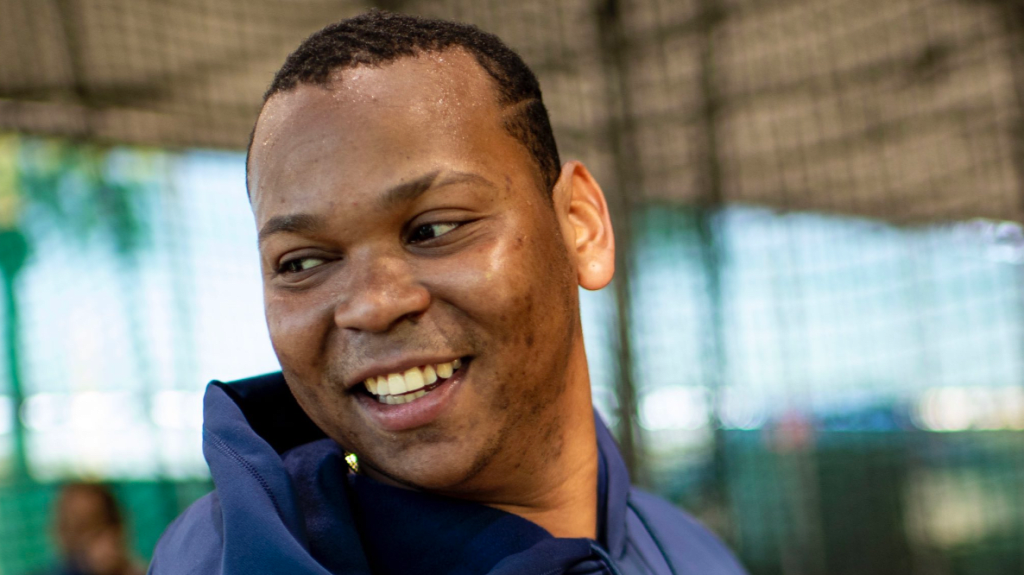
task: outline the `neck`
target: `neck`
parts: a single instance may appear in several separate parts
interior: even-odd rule
[[[561,403],[551,406],[556,412],[551,416],[561,423],[557,429],[557,436],[543,439],[559,447],[550,452],[538,451],[535,457],[523,454],[503,483],[511,489],[489,500],[481,500],[487,505],[518,515],[539,525],[556,537],[597,539],[598,518],[598,476],[599,458],[588,371],[584,352],[581,346],[570,360],[571,382]]]
[[[542,527],[555,537],[597,539],[598,523],[598,485],[599,459],[593,415],[590,411],[580,430],[563,434],[564,449],[557,455],[534,465],[525,464],[505,473],[504,488],[477,491],[471,495],[459,491],[436,492],[441,495],[470,500],[520,516]],[[411,488],[380,474],[367,465],[363,470],[369,477],[386,484],[405,489]]]
[[[586,445],[587,449],[580,449],[571,457],[561,457],[552,473],[546,473],[547,479],[546,485],[536,485],[532,493],[519,493],[514,503],[487,503],[492,507],[518,515],[539,525],[556,537],[597,539],[598,517],[598,488],[597,484],[598,468],[598,452],[591,418],[591,432],[586,441],[579,437],[571,440]]]

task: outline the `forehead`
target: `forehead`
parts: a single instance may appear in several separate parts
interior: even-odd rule
[[[511,165],[531,166],[524,148],[505,131],[494,82],[472,56],[459,49],[401,59],[380,67],[363,66],[337,71],[329,87],[303,85],[276,95],[267,102],[257,124],[251,154],[249,182],[258,222],[270,206],[379,186],[387,186],[422,173],[449,169],[474,172],[500,170]]]

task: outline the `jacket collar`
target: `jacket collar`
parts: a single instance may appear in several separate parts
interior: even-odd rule
[[[304,413],[292,395],[280,371],[279,372],[226,384],[216,381],[211,386],[219,388],[237,404],[252,430],[280,455],[296,447],[327,437]],[[598,541],[615,560],[623,557],[626,551],[626,516],[630,485],[629,475],[614,439],[595,410],[594,414],[599,457]]]
[[[599,414],[595,410],[594,414],[599,456],[599,523],[598,540],[609,552],[613,559],[620,559],[626,554],[626,524],[627,504],[631,486],[629,474],[615,441]]]

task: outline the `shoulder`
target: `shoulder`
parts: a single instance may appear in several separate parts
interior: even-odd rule
[[[197,574],[210,575],[220,573],[221,561],[224,545],[222,516],[217,492],[213,491],[195,502],[173,522],[167,528],[155,548],[148,572],[151,575],[166,574],[183,575]]]
[[[630,490],[628,507],[650,539],[645,541],[630,537],[632,543],[640,547],[654,545],[676,573],[688,575],[746,575],[745,571],[733,555],[717,537],[692,517],[664,500],[634,488]]]

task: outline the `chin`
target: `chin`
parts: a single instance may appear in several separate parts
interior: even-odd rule
[[[471,497],[473,493],[486,491],[483,481],[495,459],[497,449],[460,449],[448,445],[435,449],[422,449],[420,453],[413,455],[407,453],[399,458],[388,458],[402,461],[401,465],[388,464],[378,465],[372,460],[369,467],[385,478],[402,486],[456,497],[463,496]]]

